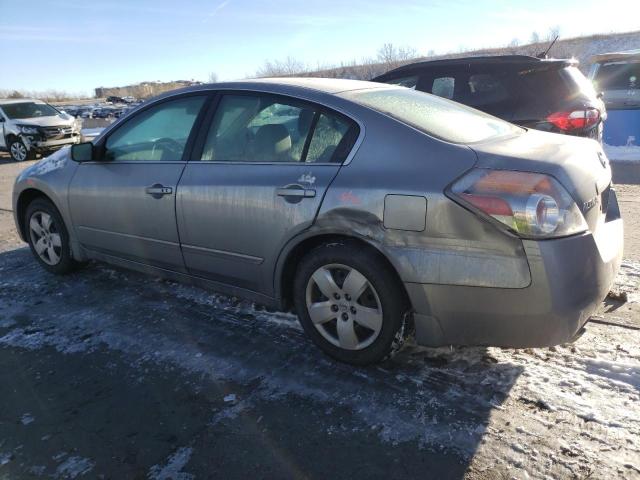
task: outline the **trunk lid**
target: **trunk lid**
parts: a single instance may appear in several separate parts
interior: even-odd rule
[[[531,172],[547,174],[552,176],[561,183],[576,202],[592,232],[606,212],[611,176],[610,164],[600,145],[596,141],[575,137],[529,130],[525,133],[507,138],[471,145],[478,157],[477,167],[484,168]]]

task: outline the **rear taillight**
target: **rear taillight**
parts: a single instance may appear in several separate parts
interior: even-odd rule
[[[562,131],[571,131],[586,128],[597,124],[600,119],[600,111],[594,107],[581,110],[576,110],[568,112],[557,112],[552,114],[547,117],[547,120]]]
[[[587,227],[584,217],[571,197],[555,179],[547,175],[535,173],[499,170],[474,169],[455,183],[451,188],[454,199],[463,205],[483,215],[498,221],[510,231],[520,236],[530,238],[550,238],[571,235],[585,231]]]

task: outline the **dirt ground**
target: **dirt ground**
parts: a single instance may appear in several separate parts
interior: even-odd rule
[[[31,478],[173,479],[234,478],[354,478],[523,479],[527,478],[626,479],[640,478],[640,223],[640,182],[617,185],[625,223],[625,260],[614,290],[625,293],[627,301],[607,299],[581,339],[574,343],[547,349],[454,348],[428,349],[410,345],[392,360],[374,367],[356,368],[331,362],[306,340],[295,318],[193,287],[155,279],[101,265],[91,265],[68,277],[54,277],[41,270],[15,234],[9,196],[14,176],[26,165],[0,161],[0,479]]]

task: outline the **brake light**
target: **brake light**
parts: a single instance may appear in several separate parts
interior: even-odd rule
[[[481,214],[498,221],[519,236],[531,238],[549,238],[569,235],[582,232],[587,229],[586,221],[574,201],[562,186],[552,177],[543,174],[513,171],[481,169],[474,169],[451,187],[451,191],[460,203]]]
[[[569,131],[586,128],[597,124],[600,119],[600,111],[595,108],[588,108],[583,110],[577,110],[569,112],[557,112],[552,114],[547,117],[547,120],[561,130],[565,131]]]

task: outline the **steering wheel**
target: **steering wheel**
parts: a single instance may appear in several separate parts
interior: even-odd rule
[[[177,157],[182,157],[183,146],[180,142],[168,137],[163,137],[154,141],[153,144],[151,154],[152,158],[155,158],[155,154],[156,148],[163,145],[162,150],[162,156],[165,157],[165,150],[173,154]],[[181,158],[175,158],[175,160],[181,160]]]

